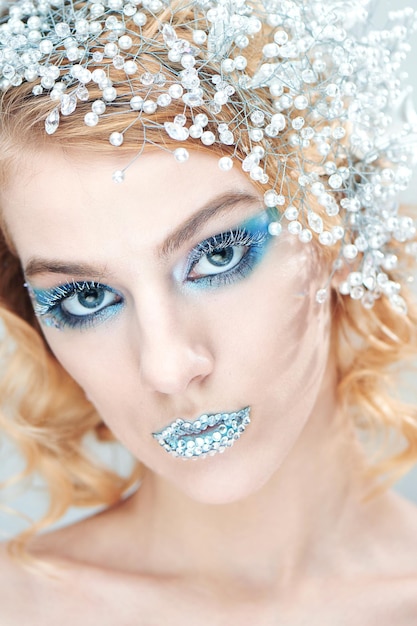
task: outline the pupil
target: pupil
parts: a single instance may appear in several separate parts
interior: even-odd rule
[[[87,308],[95,308],[101,304],[104,298],[104,292],[97,289],[93,288],[82,292],[78,294],[78,300],[81,305]]]
[[[208,257],[211,263],[216,266],[224,266],[230,263],[233,258],[234,252],[231,246],[226,248],[213,251]]]

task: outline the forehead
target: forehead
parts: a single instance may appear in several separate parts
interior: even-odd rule
[[[100,249],[101,242],[107,239],[110,247],[129,235],[138,243],[154,245],[212,198],[226,192],[259,195],[249,178],[236,165],[231,172],[221,171],[218,166],[218,156],[193,151],[187,163],[177,163],[173,157],[158,150],[142,154],[128,169],[123,183],[117,184],[112,179],[112,174],[124,164],[109,155],[99,156],[95,153],[54,150],[41,150],[33,159],[24,158],[11,175],[1,194],[2,210],[7,228],[21,257],[29,246],[31,255],[44,253],[46,246],[49,252],[57,255],[64,246],[66,254],[76,254],[81,245],[83,250]]]

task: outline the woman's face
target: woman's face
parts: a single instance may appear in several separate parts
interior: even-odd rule
[[[113,183],[114,158],[68,154],[53,150],[41,152],[30,164],[26,162],[1,195],[5,220],[22,262],[46,338],[58,360],[83,389],[115,436],[148,467],[196,500],[217,503],[241,499],[261,487],[277,471],[295,443],[319,398],[328,356],[329,306],[316,304],[315,293],[325,280],[311,245],[300,244],[292,235],[269,236],[268,217],[259,194],[238,166],[228,173],[219,170],[216,156],[193,152],[188,163],[178,164],[171,155],[159,151],[143,154],[128,170],[124,184]],[[225,416],[204,431],[205,421],[189,435],[173,424],[169,437],[164,429],[180,418],[191,423],[204,415],[237,412],[250,406],[250,423],[246,425],[240,416]],[[218,453],[214,435],[224,422],[233,445]],[[152,435],[162,430],[179,456],[175,457]]]

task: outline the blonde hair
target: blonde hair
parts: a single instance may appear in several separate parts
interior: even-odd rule
[[[125,479],[93,458],[85,450],[84,437],[92,432],[98,441],[113,441],[114,437],[78,386],[62,368],[45,343],[26,291],[23,287],[24,277],[4,222],[0,234],[0,312],[7,334],[0,347],[0,362],[4,365],[0,384],[0,427],[18,447],[27,463],[22,477],[37,471],[44,477],[50,494],[50,507],[43,518],[9,542],[10,553],[28,567],[34,561],[25,548],[32,536],[61,518],[70,506],[112,506],[137,482],[141,470],[139,460]],[[337,363],[339,400],[345,415],[360,429],[376,440],[385,433],[386,445],[380,447],[381,454],[370,467],[370,473],[388,475],[394,480],[417,462],[417,411],[390,393],[389,384],[394,381],[394,368],[417,353],[416,333],[417,311],[410,295],[404,294],[409,307],[407,316],[396,313],[385,298],[378,300],[372,310],[365,310],[360,303],[334,292],[332,301],[333,337]],[[0,185],[4,185],[25,154],[31,151],[58,145],[64,150],[76,149],[91,152],[106,149],[113,155],[116,149],[107,143],[110,132],[124,129],[138,117],[134,112],[102,119],[97,127],[85,127],[83,117],[90,109],[91,101],[101,96],[91,88],[89,102],[79,102],[76,112],[63,119],[54,137],[47,137],[43,127],[45,118],[56,105],[46,96],[31,97],[32,84],[24,83],[5,92],[1,100],[0,159]],[[144,143],[140,124],[133,124],[125,137],[124,148],[132,155]],[[285,184],[294,199],[297,192],[297,162],[288,158]],[[224,110],[224,116],[233,130],[233,121],[239,114],[239,100],[235,98]],[[156,127],[147,137],[157,146],[168,147],[167,136]],[[162,46],[158,53],[167,74],[173,73]],[[159,62],[151,57],[140,60],[151,71],[159,68]],[[182,106],[173,104],[169,108],[169,116],[184,112]],[[208,150],[228,154],[229,147],[211,146]],[[321,252],[327,263],[331,264],[336,252]],[[399,451],[392,441],[392,433],[396,434],[403,447]],[[239,148],[243,159],[248,148],[243,137]],[[277,163],[269,162],[270,174],[276,177]],[[188,21],[185,12],[176,15],[179,23]],[[116,83],[119,73],[113,68],[109,68]],[[386,457],[390,445],[394,445],[393,455]],[[156,121],[163,121],[158,112],[152,117]],[[190,38],[185,28],[180,37]],[[267,107],[269,95],[265,90],[265,102]],[[208,65],[207,72],[217,70]],[[285,157],[285,145],[280,156]],[[137,84],[138,93],[144,88]]]

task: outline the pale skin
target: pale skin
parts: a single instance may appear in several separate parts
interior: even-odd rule
[[[338,410],[335,392],[336,374],[330,339],[331,315],[328,304],[318,305],[313,296],[328,274],[312,248],[286,235],[273,240],[261,261],[243,279],[214,289],[190,288],[180,271],[191,248],[204,239],[233,228],[262,211],[262,201],[250,181],[237,167],[229,173],[219,172],[215,157],[193,153],[188,163],[179,164],[162,152],[145,153],[130,169],[123,185],[113,183],[114,157],[90,158],[50,149],[25,164],[25,177],[12,176],[1,198],[5,221],[24,267],[34,258],[53,264],[88,264],[96,273],[54,272],[33,263],[29,283],[36,289],[49,289],[67,281],[98,280],[123,296],[124,307],[112,317],[88,329],[43,327],[45,337],[59,360],[81,386],[111,430],[145,465],[144,480],[136,493],[114,508],[36,541],[32,550],[65,567],[61,581],[34,577],[11,562],[3,549],[0,576],[2,626],[90,625],[153,626],[215,625],[298,626],[415,625],[417,617],[417,511],[411,504],[388,492],[365,501],[373,485],[363,475],[365,460],[350,423]],[[224,453],[196,461],[176,459],[162,449],[151,435],[178,417],[194,420],[202,413],[237,410],[250,404],[252,421],[239,441]],[[169,236],[203,208],[226,205],[161,259],[157,252]]]

